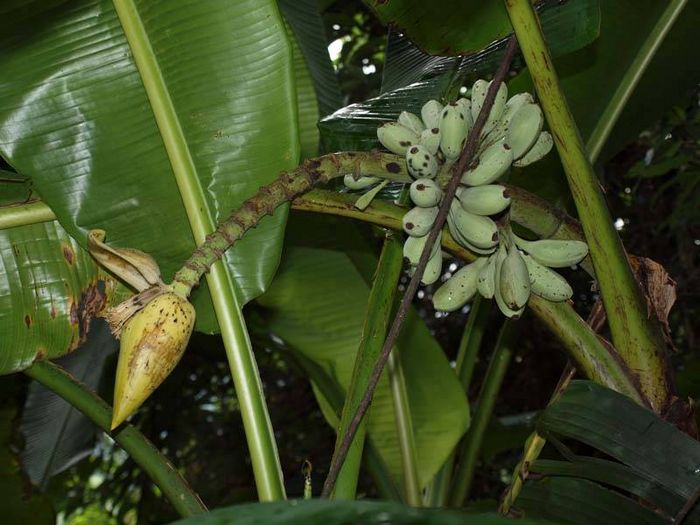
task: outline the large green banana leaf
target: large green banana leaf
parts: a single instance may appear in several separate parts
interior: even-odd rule
[[[89,228],[104,228],[111,244],[138,248],[154,255],[166,279],[170,278],[194,248],[193,237],[153,113],[112,3],[107,0],[42,1],[14,0],[0,6],[0,152],[21,174],[31,177],[38,194],[50,205],[67,231],[83,245]],[[298,142],[291,53],[277,5],[271,0],[254,0],[197,2],[143,0],[135,3],[207,200],[201,214],[219,220],[282,170],[297,164]],[[285,214],[284,210],[265,220],[225,257],[229,270],[235,279],[242,303],[263,292],[278,265]],[[198,329],[205,331],[217,330],[204,285],[193,297],[198,309]]]
[[[267,293],[259,298],[259,302],[268,309],[267,327],[273,333],[323,369],[345,392],[349,386],[366,311],[372,270],[378,261],[350,223],[315,218],[290,220],[286,251],[280,270]],[[408,398],[415,435],[420,483],[425,485],[443,463],[466,429],[469,414],[466,397],[454,372],[441,349],[417,314],[411,312],[398,345],[407,386]],[[388,381],[384,376],[377,389],[369,416],[369,433],[397,484],[401,483],[402,467],[392,399]],[[329,409],[317,390],[327,419],[332,424],[337,423],[337,414]],[[364,275],[369,265],[369,276]]]
[[[123,288],[118,286],[114,279],[101,272],[93,260],[57,222],[55,221],[0,230],[0,341],[0,375],[24,369],[36,359],[54,358],[76,349],[87,338],[90,321],[105,305],[123,293]]]

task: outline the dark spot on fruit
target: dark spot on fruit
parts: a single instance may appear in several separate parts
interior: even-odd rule
[[[47,354],[47,353],[46,349],[43,348],[39,348],[36,354],[35,360],[42,360],[46,358]]]
[[[507,144],[504,144],[504,149],[509,150],[512,148]]]
[[[430,160],[430,156],[427,154],[424,155],[425,160]]]
[[[498,234],[499,233],[495,232],[494,233],[492,236],[491,240],[495,242],[496,241],[498,240]]]
[[[30,328],[32,324],[32,319],[30,315],[28,314],[24,316],[24,321],[28,329],[29,328]]]
[[[425,162],[423,163],[423,167],[426,167],[427,169],[428,164],[429,163]]]
[[[407,147],[412,145],[412,142],[410,141],[400,141],[399,144],[403,147]]]
[[[406,229],[411,230],[414,228],[414,224],[409,222],[405,224]]]
[[[439,128],[432,128],[431,131],[434,134],[438,134],[439,132]]]
[[[461,120],[464,120],[465,117],[464,116],[461,112],[459,115]]]
[[[416,190],[418,191],[422,191],[426,189],[426,186],[424,184],[420,183],[421,184],[416,185]]]
[[[65,244],[63,245],[62,246],[62,252],[64,257],[68,263],[69,265],[73,265],[75,261],[75,253],[73,249],[70,245]]]
[[[413,147],[412,149],[411,147],[410,153],[415,154],[419,152],[417,151],[419,151],[417,147]]]
[[[386,164],[386,170],[391,173],[396,173],[400,172],[400,167],[399,163],[391,162]]]

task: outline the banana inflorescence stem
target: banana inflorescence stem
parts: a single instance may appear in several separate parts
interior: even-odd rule
[[[283,173],[275,180],[269,184],[260,188],[254,196],[248,199],[217,227],[195,251],[175,275],[172,283],[175,292],[184,297],[188,296],[192,289],[215,261],[250,229],[256,226],[264,215],[271,215],[278,206],[311,189],[314,185],[327,182],[334,178],[348,174],[379,176],[383,178],[400,182],[411,182],[404,162],[397,162],[395,155],[378,151],[373,151],[362,155],[351,152],[334,153],[308,160],[292,171]]]
[[[445,222],[451,204],[464,172],[474,158],[478,148],[480,136],[494,102],[500,84],[505,80],[512,60],[518,48],[516,37],[510,37],[502,60],[487,93],[480,112],[470,132],[458,161],[453,167],[452,176],[446,189],[444,197],[413,276],[406,290],[386,339],[379,358],[373,370],[365,395],[357,407],[356,412],[339,447],[336,448],[323,489],[322,497],[328,497],[332,492],[339,472],[358,428],[371,403],[373,395],[385,365],[400,333],[404,321],[420,282],[431,254],[432,248]]]

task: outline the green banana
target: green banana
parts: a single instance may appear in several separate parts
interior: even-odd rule
[[[419,140],[419,144],[424,147],[433,155],[437,154],[438,149],[440,144],[441,134],[439,128],[435,127],[436,128],[426,129],[421,133]]]
[[[478,158],[478,164],[474,167],[466,171],[462,176],[461,183],[472,186],[478,186],[488,184],[500,178],[509,168],[513,160],[513,152],[509,145],[503,142],[499,142],[488,147]]]
[[[404,155],[410,147],[418,144],[419,140],[418,134],[408,128],[397,122],[389,122],[384,124],[377,129],[377,136],[382,145],[390,151],[399,155]]]
[[[530,285],[530,278],[526,264],[515,245],[511,245],[505,258],[502,263],[500,271],[499,288],[501,297],[506,305],[512,310],[517,310],[525,306],[530,295],[531,290]]]
[[[367,188],[379,182],[382,179],[378,177],[366,176],[361,176],[358,178],[356,180],[352,174],[348,174],[343,177],[343,182],[346,187],[353,190],[359,190]]]
[[[507,250],[502,243],[499,247],[498,252],[494,255],[496,258],[494,282],[494,298],[501,312],[508,318],[517,319],[521,316],[524,310],[524,306],[518,309],[513,309],[509,307],[502,296],[501,289],[501,272],[503,264],[507,256]]]
[[[415,266],[417,265],[428,238],[428,234],[422,237],[407,237],[403,247],[403,257],[408,260],[410,266]],[[431,259],[435,254],[435,253],[440,251],[442,232],[440,232],[431,250]]]
[[[415,133],[419,135],[426,129],[421,118],[414,114],[406,111],[402,111],[397,119],[398,123],[402,125]]]
[[[468,117],[464,105],[462,104],[453,103],[445,107],[441,114],[439,127],[441,135],[440,144],[440,148],[448,159],[455,159],[459,157],[471,125],[471,121]]]
[[[477,290],[484,298],[489,299],[494,298],[495,288],[495,277],[497,257],[495,253],[488,257],[487,264],[480,270],[477,280]]]
[[[481,136],[484,137],[495,127],[502,118],[506,105],[508,97],[508,90],[506,84],[502,82],[496,94],[493,105],[482,131]],[[491,82],[489,82],[490,87]]]
[[[426,129],[440,128],[440,116],[444,106],[436,100],[429,100],[422,106],[421,113],[421,117]]]
[[[473,187],[462,187],[458,189],[456,197],[460,202],[464,210],[474,214],[486,216],[498,214],[508,207],[511,201],[508,195],[507,190],[504,186],[492,184]]]
[[[524,104],[515,113],[510,121],[506,135],[506,142],[512,149],[513,159],[518,160],[528,152],[538,138],[542,129],[543,121],[543,116],[542,111],[537,104]]]
[[[436,182],[427,178],[416,179],[411,185],[409,192],[412,202],[418,206],[425,208],[429,208],[438,205],[442,197],[442,191]]]
[[[427,264],[423,275],[421,281],[424,285],[428,285],[432,284],[438,280],[441,274],[442,270],[442,252],[438,249],[430,258]]]
[[[539,263],[552,268],[560,268],[575,265],[585,258],[588,253],[588,247],[586,243],[582,241],[572,240],[559,240],[549,239],[533,241],[528,241],[514,235],[513,238],[518,247],[527,253]]]
[[[437,175],[438,165],[436,157],[429,152],[428,149],[420,145],[414,145],[406,152],[406,158],[408,170],[411,175],[416,178],[433,178]]]
[[[403,217],[402,222],[404,231],[409,235],[413,237],[421,237],[428,234],[433,224],[438,213],[438,209],[437,205],[432,207],[416,207],[408,211]]]
[[[512,164],[517,167],[523,167],[533,163],[539,160],[549,153],[553,146],[553,139],[551,134],[546,131],[542,131],[537,140],[527,153]]]
[[[527,93],[518,93],[512,97],[507,101],[501,117],[490,132],[486,138],[481,142],[484,149],[490,145],[500,140],[505,138],[511,120],[516,111],[525,104],[534,104],[534,100],[531,94]]]
[[[498,232],[498,228],[495,222],[489,218],[471,213],[463,209],[458,201],[453,201],[450,208],[448,219],[459,234],[476,247],[485,250],[491,249],[498,244],[499,237]]]
[[[473,298],[477,291],[477,279],[487,260],[484,256],[469,264],[459,270],[442,285],[434,294],[432,299],[435,310],[450,312],[457,310]]]
[[[540,264],[527,254],[523,254],[523,258],[525,262],[529,273],[531,285],[531,289],[533,293],[545,299],[555,302],[561,302],[570,299],[573,295],[573,291],[571,287],[564,277],[543,265]]]
[[[479,79],[473,83],[471,90],[471,111],[472,121],[475,122],[481,110],[490,83],[487,80]]]

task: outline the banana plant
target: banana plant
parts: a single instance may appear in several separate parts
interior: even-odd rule
[[[128,418],[138,411],[181,360],[193,331],[221,336],[239,406],[259,501],[285,500],[288,489],[273,427],[243,307],[250,302],[263,312],[266,334],[295,359],[310,380],[323,417],[339,433],[323,495],[353,498],[364,459],[384,494],[414,506],[462,504],[469,491],[447,487],[467,487],[514,344],[496,346],[470,428],[469,379],[480,336],[454,373],[438,342],[410,305],[419,280],[437,312],[463,312],[476,299],[495,302],[497,315],[512,319],[539,317],[584,376],[665,417],[675,417],[686,405],[676,397],[659,320],[651,318],[610,220],[592,168],[616,126],[639,130],[638,116],[623,112],[645,72],[685,7],[685,1],[670,4],[650,35],[632,40],[628,73],[606,80],[608,108],[599,122],[576,127],[582,101],[575,76],[557,82],[556,67],[616,38],[606,23],[635,7],[605,6],[593,0],[558,3],[438,1],[437,11],[413,0],[366,2],[382,22],[402,29],[389,35],[381,95],[346,107],[327,52],[323,18],[315,1],[149,2],[138,0],[12,1],[1,9],[0,154],[10,169],[1,179],[0,230],[6,249],[3,257],[0,368],[2,375],[21,371],[68,401],[59,428],[71,421],[70,405],[78,409],[126,450],[184,517],[207,512],[204,502]],[[120,345],[111,407],[51,360],[88,348],[103,316]],[[397,523],[431,517],[402,507],[361,505],[329,507],[318,501],[295,509],[285,503],[234,510],[253,519],[279,513],[280,519],[361,519],[389,512]],[[571,284],[555,270],[577,264],[599,283],[612,339],[609,343],[584,321]],[[545,165],[539,180],[566,173],[581,222],[518,185],[537,165]],[[355,226],[332,226],[329,217],[293,221],[285,239],[289,209],[350,218],[406,234],[401,254],[393,234],[385,235],[381,259]],[[524,507],[535,517],[544,498],[535,485],[526,485]],[[402,258],[412,279],[399,306],[394,306]],[[472,330],[483,331],[490,320],[476,309],[463,340],[468,347]],[[445,274],[443,252],[468,263]],[[40,479],[69,467],[51,458]],[[589,158],[579,135],[592,129]],[[434,518],[435,524],[459,519],[446,512]],[[474,518],[499,524],[493,514]]]

